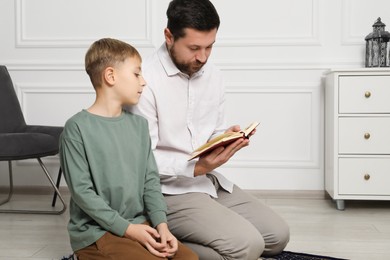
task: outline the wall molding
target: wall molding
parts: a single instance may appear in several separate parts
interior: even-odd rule
[[[341,33],[342,37],[341,41],[341,45],[347,46],[360,45],[364,46],[364,37],[366,36],[358,35],[352,35],[351,30],[351,7],[350,9],[351,4],[350,0],[344,0],[342,1],[341,14]]]
[[[271,94],[285,94],[310,95],[312,100],[319,95],[319,90],[318,83],[310,82],[295,82],[291,83],[281,82],[231,82],[226,84],[226,94],[260,94],[264,93]],[[315,148],[320,145],[314,140],[311,140],[309,156],[305,158],[287,160],[275,158],[266,160],[235,160],[234,158],[225,165],[229,168],[277,168],[306,169],[316,169],[320,167],[320,154],[317,154]],[[89,86],[82,84],[50,84],[46,83],[42,84],[34,83],[24,84],[15,84],[19,100],[24,114],[26,114],[27,104],[26,105],[27,96],[31,94],[55,94],[59,95],[64,94],[95,94],[94,90]],[[315,136],[315,130],[314,128],[317,123],[314,117],[318,113],[315,102],[311,102],[311,123],[310,136]],[[35,162],[26,160],[19,165],[31,165]],[[52,158],[47,160],[54,164],[58,164],[58,158]]]
[[[253,61],[221,60],[215,60],[214,63],[222,70],[232,70],[236,71],[255,70],[328,70],[331,68],[341,68],[362,67],[364,64],[360,61],[342,61],[320,62],[307,62],[295,61],[297,62],[289,61],[283,61],[279,62],[271,61]]]
[[[59,95],[64,94],[88,94],[95,95],[94,89],[88,85],[84,84],[61,84],[55,83],[51,84],[45,83],[31,83],[27,84],[23,83],[16,83],[15,86],[16,91],[21,107],[23,114],[26,115],[27,113],[26,108],[27,110],[26,97],[30,94],[55,94]]]
[[[372,23],[371,24],[367,24],[367,32],[364,34],[353,34],[352,31],[351,27],[353,23],[352,18],[351,10],[353,10],[352,5],[356,5],[360,2],[349,0],[344,0],[342,1],[341,10],[341,45],[346,46],[354,46],[358,45],[361,46],[365,46],[365,38],[371,31],[372,33],[372,25],[377,17],[373,17]],[[381,8],[378,4],[377,9],[378,7],[378,12],[383,14],[385,11],[381,10]],[[388,32],[388,27],[386,28]],[[371,28],[371,30],[368,29]]]
[[[294,62],[284,61],[277,62],[273,61],[266,61],[236,60],[214,60],[213,63],[222,70],[232,70],[236,71],[255,70],[328,70],[331,68],[363,68],[364,65],[361,60],[351,61],[343,61],[315,62],[304,62],[298,61]],[[38,62],[15,60],[11,61],[4,60],[0,62],[1,64],[5,64],[10,71],[85,71],[84,64],[78,62],[60,62],[42,61]]]
[[[27,37],[25,23],[26,25],[25,16],[25,4],[26,0],[15,0],[15,20],[16,48],[86,48],[90,46],[91,42],[95,41],[96,37],[75,38],[47,37],[49,38],[35,37]],[[152,24],[152,9],[153,9],[151,0],[145,0],[144,2],[146,11],[145,16],[145,38],[120,37],[116,37],[124,41],[129,42],[137,48],[142,47],[155,47],[153,43],[151,26]]]
[[[250,37],[235,36],[229,37],[224,37],[223,35],[219,35],[218,40],[215,44],[216,47],[240,47],[263,46],[320,46],[321,44],[319,33],[319,0],[312,0],[312,21],[311,19],[312,28],[310,34],[307,36],[285,37],[281,36],[275,37],[258,37],[254,36]]]
[[[6,65],[8,70],[11,71],[84,71],[85,69],[84,64],[83,64],[79,62],[59,62],[43,61],[43,60],[38,62],[18,60],[13,60],[15,61],[1,61],[1,64],[5,64]]]
[[[269,168],[282,169],[286,168],[295,169],[320,169],[320,159],[321,153],[317,151],[317,147],[320,147],[319,141],[315,137],[315,126],[317,123],[315,116],[320,113],[316,107],[316,103],[311,101],[311,123],[310,134],[311,138],[310,143],[310,152],[308,158],[304,158],[301,160],[280,160],[276,158],[269,160],[238,160],[233,157],[224,167],[229,168]],[[318,82],[295,82],[291,83],[281,82],[232,82],[226,84],[226,94],[235,94],[239,93],[250,94],[261,94],[263,93],[284,94],[288,93],[301,95],[302,94],[309,94],[312,100],[320,95],[319,90]]]

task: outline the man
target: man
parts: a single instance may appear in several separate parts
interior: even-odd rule
[[[153,151],[158,165],[163,192],[168,208],[168,222],[170,230],[176,237],[195,251],[201,259],[257,259],[261,255],[273,255],[283,251],[289,239],[289,229],[286,223],[268,207],[255,198],[247,194],[215,170],[225,163],[238,151],[249,144],[249,140],[242,138],[227,146],[218,148],[196,160],[188,161],[190,153],[208,140],[226,131],[240,131],[239,126],[233,126],[226,130],[224,112],[224,89],[222,77],[217,68],[208,62],[220,23],[217,11],[209,0],[172,0],[167,10],[168,24],[164,31],[165,42],[155,54],[145,61],[143,68],[144,76],[148,84],[138,105],[132,109],[148,119]]]

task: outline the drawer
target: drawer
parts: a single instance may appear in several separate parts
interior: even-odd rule
[[[390,117],[339,117],[339,154],[390,154]]]
[[[340,195],[390,195],[390,158],[339,158],[339,184],[338,191]]]
[[[390,76],[339,76],[339,113],[390,113]]]

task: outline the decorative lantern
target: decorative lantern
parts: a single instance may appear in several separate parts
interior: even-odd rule
[[[382,23],[380,16],[373,25],[373,31],[365,37],[366,43],[366,52],[365,67],[389,67],[389,61],[390,57],[387,57],[387,55],[390,55],[389,52],[390,46],[387,45],[390,39],[390,33],[385,30],[385,25],[386,24]]]

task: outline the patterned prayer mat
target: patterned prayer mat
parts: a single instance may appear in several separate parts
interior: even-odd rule
[[[281,254],[271,257],[263,257],[259,259],[266,260],[348,260],[346,259],[336,258],[332,257],[316,255],[303,253],[299,253],[287,251],[283,251]]]
[[[59,260],[77,260],[77,258],[75,254],[70,254],[72,255],[64,256]]]
[[[297,253],[288,251],[284,251],[280,254],[272,257],[263,257],[258,259],[265,260],[348,260],[346,259],[336,258],[325,256],[316,255],[301,253]],[[64,256],[61,260],[77,260],[77,257],[73,254],[68,256]]]

